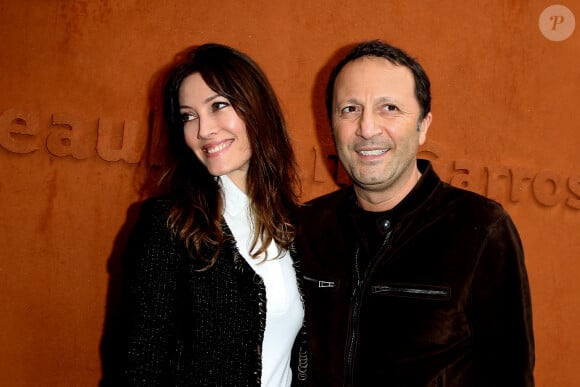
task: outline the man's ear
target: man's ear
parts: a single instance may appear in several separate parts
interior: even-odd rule
[[[427,133],[430,125],[432,121],[432,116],[431,112],[430,112],[425,115],[425,116],[419,123],[418,128],[417,128],[419,132],[419,145],[423,145],[425,142],[427,137]]]

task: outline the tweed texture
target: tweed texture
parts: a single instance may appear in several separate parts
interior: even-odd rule
[[[261,348],[266,318],[266,293],[263,281],[240,255],[227,225],[223,223],[224,230],[228,238],[215,265],[208,270],[200,270],[200,264],[190,257],[181,244],[174,241],[166,225],[167,215],[172,203],[165,198],[152,198],[143,203],[140,217],[132,233],[125,258],[126,272],[124,307],[127,323],[127,356],[124,368],[125,385],[133,386],[260,386],[261,372]]]

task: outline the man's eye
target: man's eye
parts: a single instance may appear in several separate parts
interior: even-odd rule
[[[386,111],[390,111],[392,112],[397,111],[399,110],[397,106],[392,104],[385,104],[383,107],[384,110]]]
[[[197,119],[197,115],[195,115],[191,113],[182,113],[180,117],[181,117],[181,120],[183,123]]]
[[[340,109],[340,114],[342,115],[347,114],[354,113],[360,110],[357,106],[349,105],[350,106],[346,106]]]

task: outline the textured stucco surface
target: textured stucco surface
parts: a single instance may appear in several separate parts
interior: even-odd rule
[[[403,47],[422,62],[432,80],[434,118],[424,156],[432,159],[445,180],[490,196],[505,205],[519,228],[525,249],[532,290],[537,350],[537,386],[578,386],[580,378],[576,368],[580,360],[580,261],[580,164],[577,116],[580,97],[579,32],[559,43],[544,38],[537,23],[542,10],[552,4],[541,0],[458,2],[453,0],[367,1],[202,1],[5,0],[0,13],[0,206],[0,384],[12,386],[96,386],[102,375],[101,341],[107,338],[107,317],[114,317],[119,281],[119,255],[142,196],[141,187],[148,170],[151,130],[159,100],[155,93],[158,76],[176,53],[192,45],[210,41],[224,42],[244,51],[257,60],[269,76],[282,101],[301,167],[305,200],[335,189],[333,174],[342,182],[344,177],[332,167],[332,145],[321,99],[329,63],[339,48],[362,39],[381,38]],[[580,7],[569,5],[570,10],[580,17]]]

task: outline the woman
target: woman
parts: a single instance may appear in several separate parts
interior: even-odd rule
[[[303,324],[303,304],[291,255],[294,230],[290,217],[298,201],[295,191],[298,179],[293,153],[279,104],[270,84],[256,63],[244,54],[229,47],[216,44],[205,44],[187,52],[168,75],[164,90],[164,119],[167,128],[169,167],[163,179],[169,194],[145,201],[126,254],[131,266],[127,276],[128,351],[125,372],[128,385],[165,386],[285,386],[305,377],[304,329],[296,341],[292,370],[290,364],[292,347]]]

